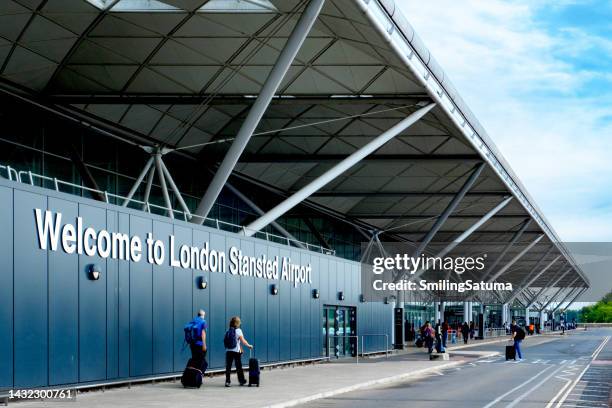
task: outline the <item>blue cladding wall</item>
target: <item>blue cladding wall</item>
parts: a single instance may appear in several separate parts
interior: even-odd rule
[[[210,368],[222,368],[224,364],[223,336],[231,316],[240,314],[246,339],[255,345],[255,354],[263,363],[320,357],[323,353],[322,310],[324,305],[356,306],[358,311],[357,330],[360,335],[391,333],[392,310],[390,305],[359,303],[360,285],[360,269],[357,263],[190,224],[69,195],[11,182],[0,179],[0,336],[0,389],[95,382],[182,372],[190,353],[183,345],[183,327],[200,308],[207,311],[209,359]],[[34,208],[62,213],[62,223],[74,223],[77,216],[83,217],[83,226],[140,236],[144,243],[148,233],[163,241],[168,252],[167,236],[174,235],[176,248],[183,244],[201,246],[206,242],[229,257],[230,246],[239,247],[246,256],[291,257],[292,263],[312,264],[312,282],[295,286],[291,282],[239,276],[173,267],[168,262],[169,252],[161,265],[112,259],[54,251],[44,251],[39,247],[34,214]],[[384,349],[384,337],[366,336],[365,351]],[[90,280],[86,271],[93,264],[103,273],[98,281]],[[206,290],[197,289],[196,282],[202,277],[209,283]],[[271,295],[271,284],[279,285],[279,295]],[[312,289],[319,289],[320,299],[314,299]],[[338,300],[338,292],[344,292],[345,301]]]

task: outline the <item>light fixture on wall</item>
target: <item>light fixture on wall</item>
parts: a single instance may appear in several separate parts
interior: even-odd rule
[[[318,299],[320,298],[320,294],[318,289],[313,289],[312,294],[312,295],[314,299]]]
[[[87,268],[88,275],[91,280],[97,280],[100,278],[101,274],[101,269],[98,265],[94,264],[90,264]]]
[[[344,301],[345,300],[345,296],[343,291],[339,291],[341,292],[338,292],[338,298],[340,301]]]
[[[206,289],[208,285],[208,283],[204,277],[202,276],[197,279],[197,287],[200,289]]]
[[[270,291],[272,295],[278,295],[279,289],[277,284],[273,284],[271,285],[270,286]]]
[[[361,294],[360,297],[360,302],[362,303],[366,303],[366,298],[364,294]]]

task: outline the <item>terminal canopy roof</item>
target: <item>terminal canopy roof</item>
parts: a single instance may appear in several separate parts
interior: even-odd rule
[[[309,198],[309,205],[340,216],[370,230],[386,231],[389,239],[420,241],[478,164],[487,163],[485,170],[434,239],[438,243],[453,240],[509,195],[516,199],[469,237],[468,241],[507,243],[527,220],[532,220],[518,242],[503,258],[510,259],[541,234],[546,234],[541,243],[507,271],[502,280],[521,284],[551,246],[557,246],[543,261],[563,257],[531,286],[544,287],[568,268],[572,269],[557,286],[588,286],[587,281],[529,195],[392,0],[328,0],[234,171],[234,175],[264,188],[290,194],[433,98],[444,100],[417,123]],[[301,0],[5,0],[0,3],[0,79],[3,89],[13,89],[36,100],[62,109],[125,138],[141,143],[162,144],[195,158],[194,171],[205,171],[205,164],[221,161],[306,3]]]

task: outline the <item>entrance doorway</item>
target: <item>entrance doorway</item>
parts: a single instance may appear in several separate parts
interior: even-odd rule
[[[355,357],[357,352],[357,338],[352,336],[356,336],[357,330],[357,315],[355,307],[350,307],[331,305],[325,305],[323,308],[322,322],[323,336],[322,355],[326,356],[339,358],[344,357]]]

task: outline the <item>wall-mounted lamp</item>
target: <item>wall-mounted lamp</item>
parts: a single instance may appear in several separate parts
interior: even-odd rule
[[[314,299],[318,299],[320,298],[320,294],[318,289],[313,289],[312,294],[312,295]]]
[[[97,280],[100,278],[101,274],[101,269],[98,265],[94,264],[90,264],[87,268],[87,272],[90,280]]]
[[[198,276],[197,283],[197,287],[200,289],[206,289],[208,285],[208,283],[203,276],[199,277]]]
[[[273,284],[271,285],[270,286],[270,291],[272,295],[278,295],[279,289],[277,284]]]
[[[345,300],[345,296],[343,291],[339,291],[341,292],[338,292],[338,298],[340,301],[344,301]]]
[[[384,304],[389,304],[389,299],[390,298],[386,297],[384,299]]]
[[[360,297],[360,302],[362,303],[366,303],[366,298],[364,294],[361,294]]]

